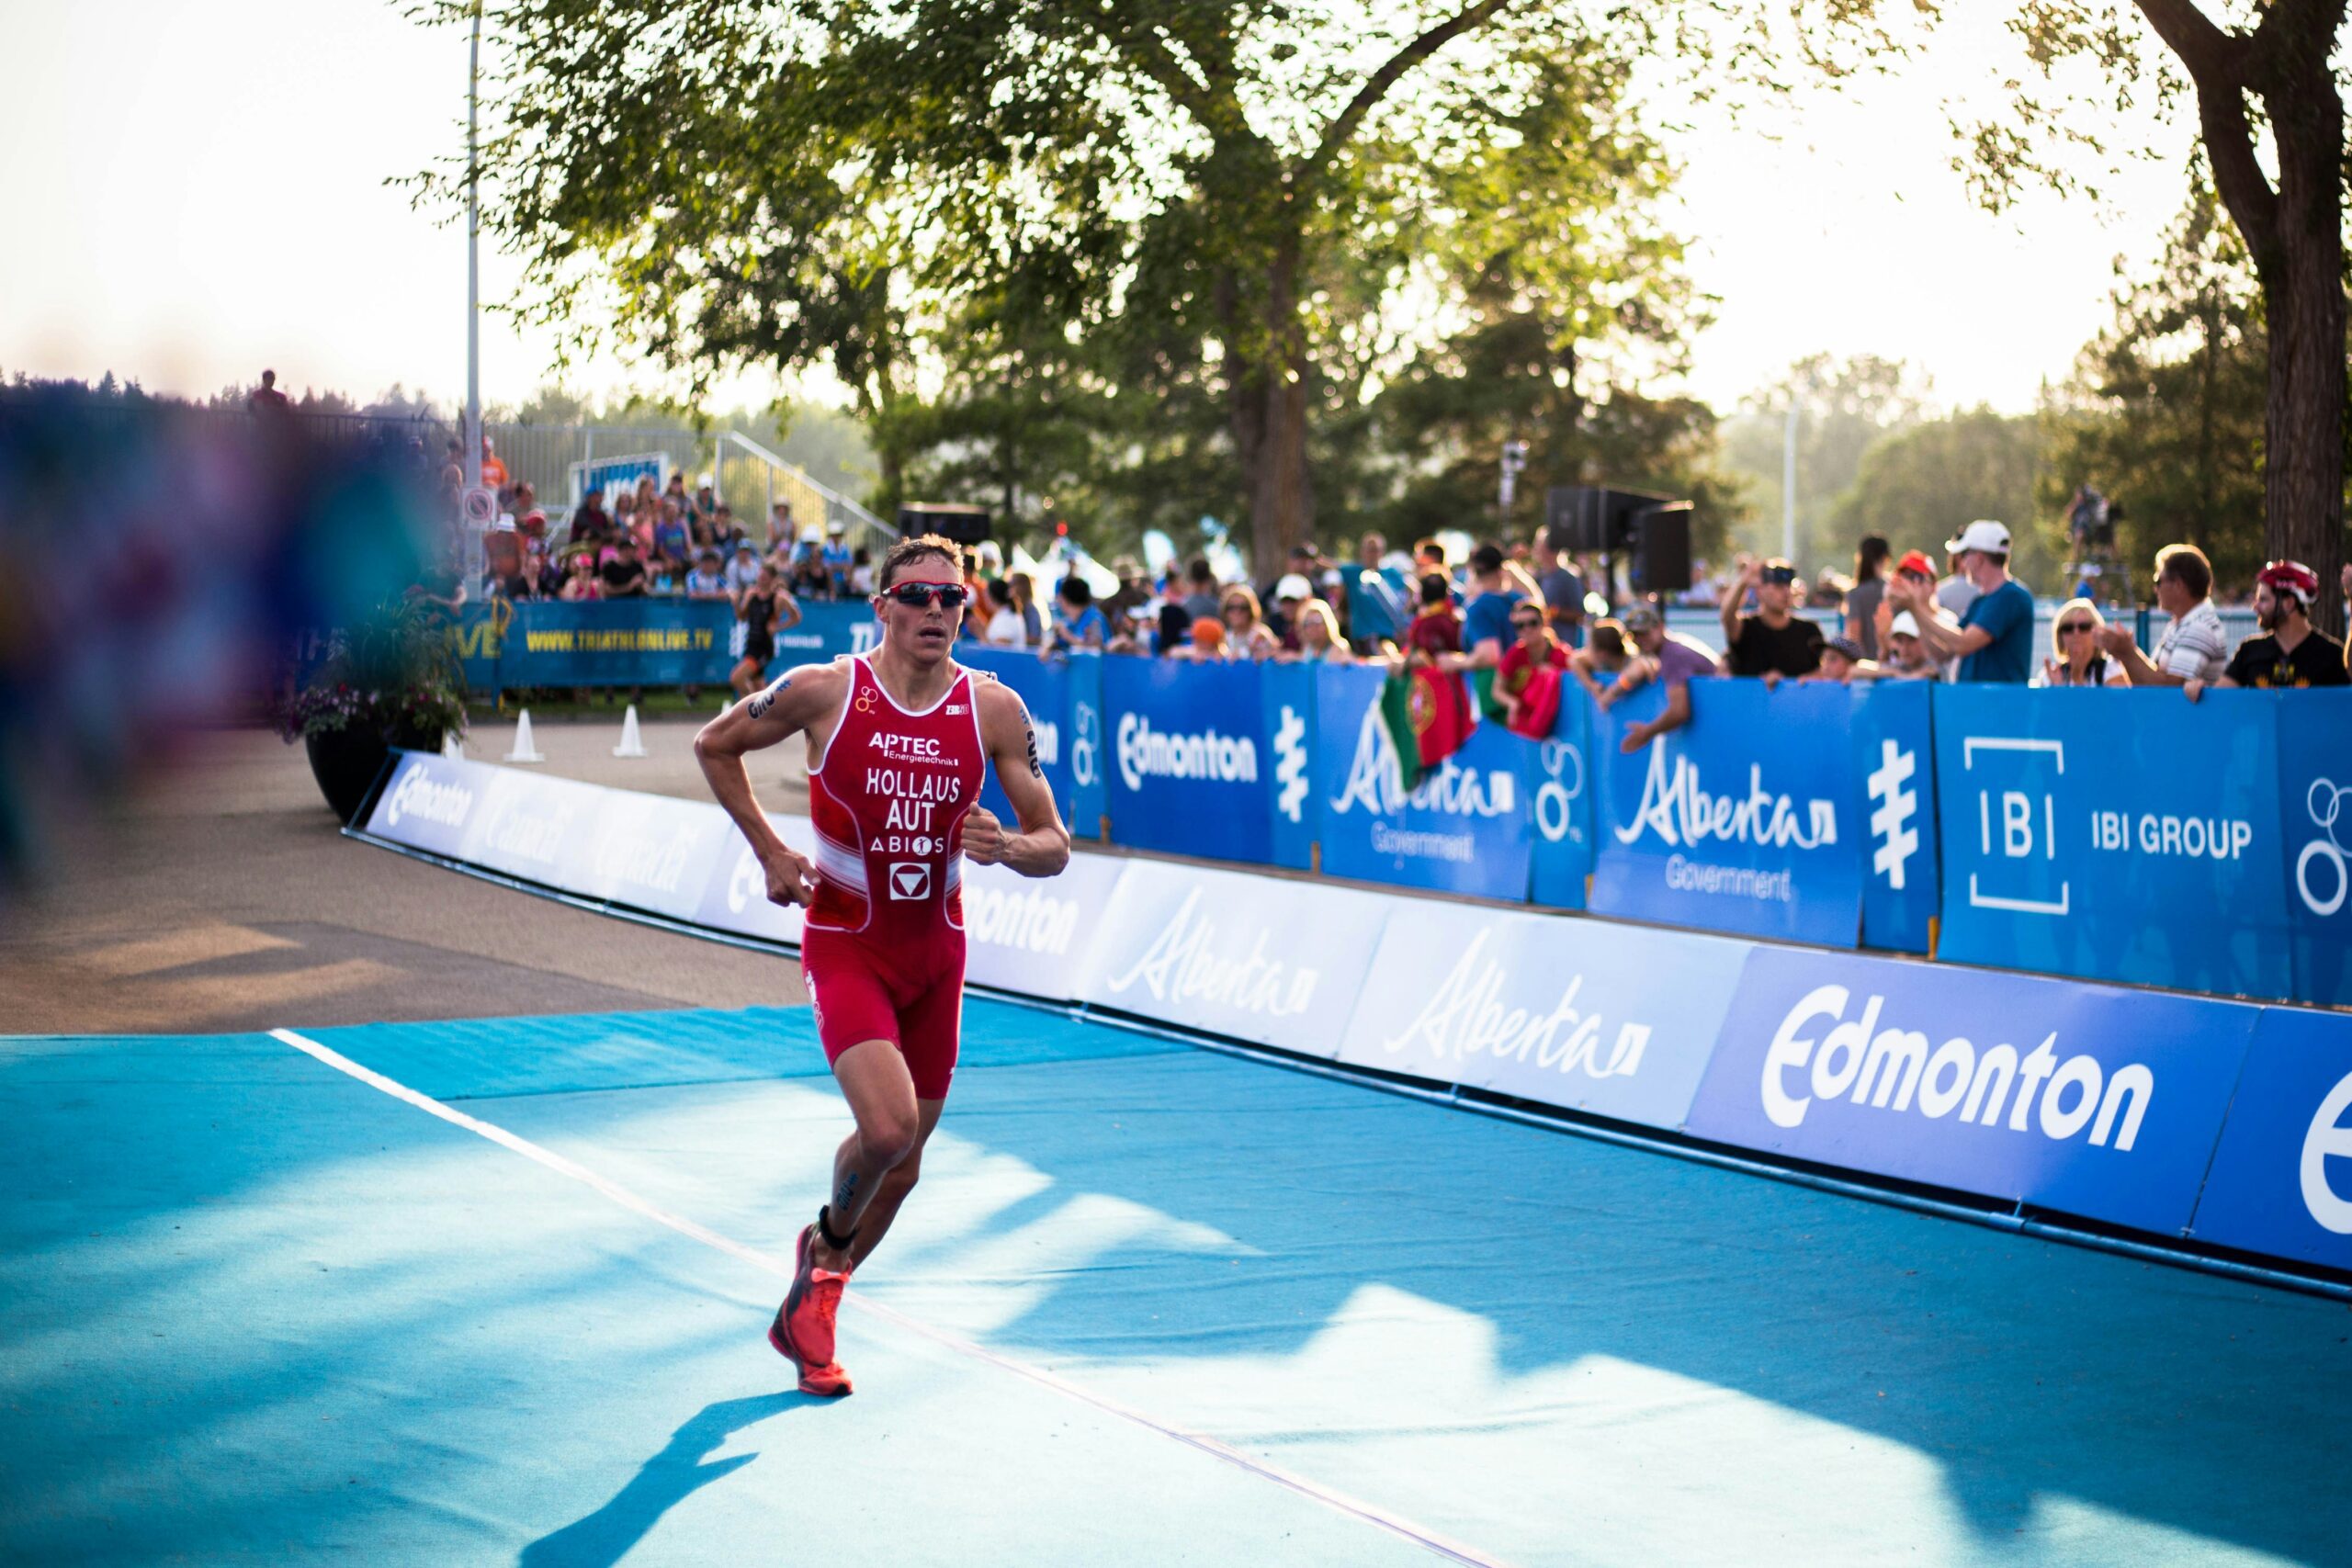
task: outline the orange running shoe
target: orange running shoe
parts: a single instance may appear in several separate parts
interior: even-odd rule
[[[796,1247],[796,1278],[767,1334],[772,1347],[796,1365],[801,1391],[825,1397],[844,1396],[854,1392],[847,1373],[834,1362],[836,1314],[848,1273],[818,1269],[811,1263],[810,1246],[814,1224],[803,1228]]]

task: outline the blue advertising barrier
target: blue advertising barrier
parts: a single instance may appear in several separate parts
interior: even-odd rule
[[[1690,1134],[1754,1150],[2025,1203],[2177,1236],[2186,1231],[2260,1010],[2250,1006],[1956,969],[1914,962],[1759,947],[1752,953],[1687,1123]]]
[[[878,627],[871,606],[864,602],[800,602],[801,622],[776,634],[776,655],[767,668],[771,676],[798,665],[826,662],[846,654],[870,652],[876,645]],[[971,645],[958,644],[958,657],[964,648]]]
[[[2275,694],[2270,700],[2278,708],[2278,784],[2293,993],[2298,999],[2340,1006],[2352,1005],[2352,691],[2313,691]]]
[[[1625,728],[1661,711],[1665,694],[1656,688],[1638,692],[1597,717],[1591,751],[1598,788],[1592,910],[1650,921],[1836,946],[1855,946],[1860,931],[1861,865],[1850,785],[1851,696],[1841,685],[1783,683],[1774,691],[1755,681],[1703,680],[1691,682],[1692,721],[1628,755],[1619,750]]]
[[[1272,768],[1269,761],[1260,666],[1241,663],[1191,665],[1138,658],[1113,658],[1102,664],[1105,715],[1114,716],[1106,805],[1113,841],[1138,848],[1257,863],[1270,863],[1272,849]]]
[[[2279,813],[2276,694],[2215,691],[2192,705],[2177,691],[2015,690],[1945,685],[1934,691],[1938,816],[1945,892],[1939,956],[1952,961],[2257,997],[2293,995]]]
[[[1070,656],[1069,663],[1070,681],[1070,730],[1069,751],[1073,795],[1072,830],[1085,838],[1102,838],[1107,807],[1105,775],[1107,761],[1102,683],[1103,655],[1081,650]]]
[[[500,647],[498,678],[501,686],[724,685],[730,665],[729,637],[736,618],[732,605],[725,601],[649,598],[580,603],[532,602],[513,606],[514,615]]]
[[[1680,1127],[1733,998],[1750,944],[1736,940],[1438,903],[1406,910],[1400,903],[1384,932],[1338,1055],[1344,1062],[1669,1129]]]
[[[2194,1218],[2193,1234],[2202,1241],[2352,1270],[2352,1016],[2264,1008]]]
[[[1594,859],[1592,766],[1590,760],[1593,706],[1578,689],[1566,692],[1552,737],[1528,746],[1522,754],[1522,783],[1528,797],[1532,826],[1530,899],[1538,905],[1565,909],[1584,909]]]
[[[966,644],[957,646],[956,658],[971,668],[990,673],[1022,698],[1029,713],[1036,741],[1038,763],[1066,826],[1073,820],[1074,802],[1069,745],[1070,733],[1071,679],[1068,661],[1046,660],[1025,650],[986,648]],[[999,782],[994,767],[987,771],[979,803],[1009,825],[1018,820]]]
[[[1315,798],[1317,780],[1311,775],[1310,760],[1321,755],[1317,746],[1317,666],[1303,664],[1268,665],[1262,670],[1261,689],[1265,706],[1264,731],[1270,739],[1273,765],[1271,825],[1272,863],[1298,870],[1312,869],[1320,818]]]
[[[1862,942],[1868,947],[1920,953],[1930,952],[1931,925],[1939,908],[1931,716],[1932,682],[1901,680],[1853,688],[1851,777],[1856,793],[1852,814],[1867,829],[1862,895]]]
[[[1316,756],[1313,794],[1319,810],[1323,871],[1332,875],[1517,901],[1528,897],[1532,838],[1522,773],[1532,744],[1493,724],[1479,724],[1461,748],[1406,792],[1393,740],[1380,713],[1385,673],[1377,668],[1331,668],[1317,671],[1317,725],[1322,742]]]

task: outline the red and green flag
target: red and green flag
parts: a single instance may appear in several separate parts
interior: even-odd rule
[[[1423,773],[1436,767],[1464,744],[1477,720],[1466,686],[1459,675],[1418,667],[1385,682],[1381,704],[1383,722],[1392,740],[1398,760],[1403,786],[1408,791],[1416,786]]]

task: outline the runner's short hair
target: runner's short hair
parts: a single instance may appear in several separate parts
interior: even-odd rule
[[[918,560],[933,558],[942,558],[960,576],[964,573],[965,564],[962,547],[956,542],[937,535],[927,534],[900,539],[894,544],[884,559],[879,575],[877,592],[888,592],[899,570]]]

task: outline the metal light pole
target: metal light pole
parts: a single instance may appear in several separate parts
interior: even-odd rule
[[[468,121],[468,250],[467,403],[464,437],[464,471],[468,490],[480,489],[481,481],[481,430],[479,378],[479,210],[477,153],[478,76],[482,9],[481,0],[477,0],[473,8],[469,53]]]
[[[1801,390],[1792,387],[1785,425],[1783,460],[1783,511],[1781,557],[1793,564],[1796,557],[1796,460]]]

